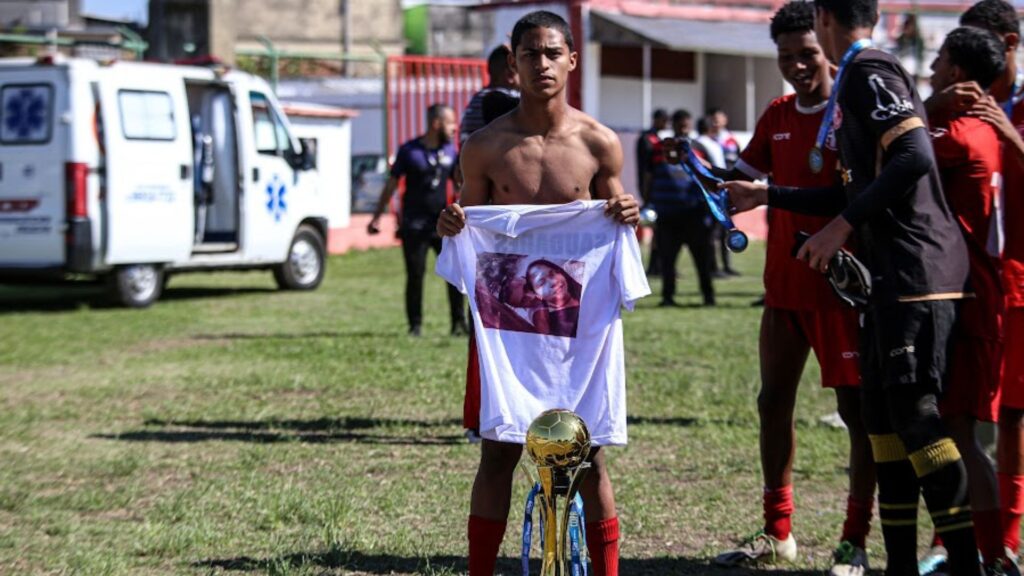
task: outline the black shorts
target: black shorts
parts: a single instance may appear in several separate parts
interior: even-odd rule
[[[919,385],[923,391],[941,395],[946,375],[952,331],[957,317],[957,300],[939,300],[937,301],[887,304],[869,308],[864,315],[864,328],[861,335],[862,382],[866,385],[886,389],[892,386]]]

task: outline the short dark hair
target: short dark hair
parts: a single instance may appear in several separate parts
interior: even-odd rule
[[[431,105],[427,108],[426,115],[427,124],[428,124],[441,117],[445,110],[453,110],[451,106],[443,103],[436,103]]]
[[[790,33],[802,33],[814,32],[814,5],[810,2],[799,0],[794,0],[781,7],[775,14],[771,20],[770,33],[772,40],[777,43],[780,35]]]
[[[841,26],[849,29],[864,28],[873,28],[876,22],[878,13],[878,0],[814,0],[815,7],[824,10],[833,16]]]
[[[960,26],[973,26],[986,29],[1000,35],[1011,33],[1020,34],[1020,25],[1017,13],[1013,5],[1003,0],[981,0],[968,9],[960,18]]]
[[[567,22],[561,16],[549,11],[542,10],[528,13],[517,21],[513,29],[511,37],[511,52],[515,52],[524,34],[528,31],[539,28],[548,28],[556,30],[562,34],[570,51],[575,51],[575,46],[573,36],[570,28]]]
[[[672,115],[672,122],[675,123],[683,121],[692,118],[691,114],[688,110],[682,109],[677,109]]]
[[[666,110],[662,108],[658,108],[653,111],[652,116],[652,120],[656,121],[659,120],[668,120],[668,114]]]
[[[990,30],[977,27],[965,26],[956,29],[949,33],[945,39],[943,46],[946,50],[950,62],[966,72],[970,80],[976,81],[983,89],[987,89],[1005,70],[1006,66],[1005,44],[1000,37]]]
[[[698,119],[696,127],[698,134],[703,135],[708,133],[710,128],[708,117],[702,117]]]
[[[725,112],[722,108],[716,107],[712,107],[707,110],[706,117],[710,119],[719,114],[725,114]]]
[[[511,52],[510,48],[506,45],[502,44],[492,50],[487,59],[487,66],[489,75],[493,78],[505,72],[508,67],[508,56]]]

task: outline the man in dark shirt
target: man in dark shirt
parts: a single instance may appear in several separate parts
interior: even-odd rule
[[[715,306],[715,295],[711,272],[711,251],[710,237],[711,217],[701,192],[680,164],[667,161],[658,143],[659,151],[652,160],[652,173],[650,178],[648,203],[653,206],[658,216],[655,226],[655,241],[658,247],[659,267],[663,282],[661,306],[677,306],[674,297],[676,290],[676,261],[683,246],[688,246],[697,272],[700,288],[705,306]],[[676,138],[688,138],[691,115],[683,109],[672,114],[673,128]]]
[[[515,98],[519,98],[518,85],[518,75],[510,69],[508,61],[511,51],[507,45],[500,45],[490,52],[487,62],[489,84],[474,95],[468,104],[461,120],[459,134],[460,144],[464,144],[473,133],[488,124],[484,115],[484,100],[489,94],[498,93]]]
[[[397,154],[388,180],[368,229],[370,235],[379,233],[379,218],[388,206],[401,178],[405,177],[405,190],[402,200],[399,229],[407,275],[406,292],[406,311],[411,335],[420,336],[422,320],[422,297],[427,251],[432,248],[439,255],[442,241],[435,231],[438,215],[449,203],[449,181],[453,179],[457,154],[453,142],[456,126],[455,114],[451,107],[436,103],[427,109],[428,132],[402,145]],[[455,287],[447,285],[452,335],[467,334],[463,297]]]
[[[833,95],[838,97],[834,113],[825,116],[837,138],[842,186],[820,189],[799,189],[740,182],[726,183],[737,211],[764,204],[800,212],[836,216],[829,224],[805,242],[796,255],[824,273],[831,260],[852,235],[872,275],[873,289],[864,314],[861,349],[863,408],[877,469],[881,523],[888,557],[887,575],[917,574],[916,521],[918,501],[922,492],[933,521],[948,550],[952,575],[981,575],[968,500],[966,473],[962,458],[939,415],[938,400],[945,379],[947,346],[968,274],[966,242],[945,200],[926,125],[924,108],[914,88],[914,81],[893,56],[870,48],[871,32],[878,19],[877,0],[815,0],[817,35],[829,59],[843,66]],[[826,169],[819,155],[808,150],[813,169]]]

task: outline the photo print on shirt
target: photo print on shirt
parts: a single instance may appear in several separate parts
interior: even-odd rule
[[[577,333],[580,303],[582,297],[585,262],[563,259],[549,259],[516,254],[485,252],[478,255],[476,270],[476,297],[481,321],[485,328],[575,338]]]

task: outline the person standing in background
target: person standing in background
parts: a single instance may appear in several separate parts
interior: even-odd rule
[[[459,138],[460,146],[464,144],[471,134],[487,124],[484,117],[483,110],[484,99],[488,94],[499,92],[513,98],[519,98],[518,83],[518,75],[509,67],[508,60],[511,52],[507,45],[500,45],[493,50],[488,57],[487,64],[489,79],[489,84],[475,94],[470,100],[463,114],[459,128]]]
[[[435,230],[438,214],[448,205],[448,182],[454,180],[457,153],[453,142],[456,126],[454,109],[444,104],[434,104],[428,107],[426,121],[429,130],[423,135],[404,143],[400,148],[372,219],[367,228],[368,234],[373,235],[380,233],[379,221],[398,186],[401,178],[405,177],[405,192],[402,198],[402,208],[399,226],[407,277],[405,303],[410,335],[417,336],[421,335],[423,285],[427,253],[431,248],[439,255],[442,242]],[[468,333],[465,316],[463,295],[454,287],[447,285],[452,335],[464,335]]]
[[[663,160],[661,140],[665,137],[671,135],[668,127],[669,117],[666,110],[659,108],[652,113],[652,126],[640,134],[636,144],[636,156],[637,190],[641,203],[645,205],[650,202],[650,189],[653,178],[654,166]],[[647,274],[652,275],[660,274],[660,259],[656,236],[651,245],[650,261],[648,265]]]
[[[704,306],[715,306],[715,296],[709,260],[712,253],[711,247],[708,243],[710,236],[711,218],[701,192],[680,164],[668,162],[662,153],[658,162],[654,164],[649,201],[658,215],[655,227],[655,241],[659,248],[658,252],[660,271],[663,280],[661,306],[666,307],[678,306],[674,298],[676,290],[676,261],[683,246],[688,246],[697,272]],[[672,126],[676,138],[689,138],[692,116],[686,110],[677,110],[672,117]]]

